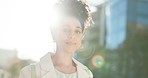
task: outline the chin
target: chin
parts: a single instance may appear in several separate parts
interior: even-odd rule
[[[70,48],[72,49],[68,48],[67,47],[66,52],[73,54],[76,50],[77,49]]]

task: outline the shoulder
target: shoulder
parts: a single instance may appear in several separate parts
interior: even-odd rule
[[[82,64],[82,67],[86,73],[91,77],[89,78],[93,78],[93,74],[92,73],[88,67]]]
[[[20,72],[19,77],[20,78],[32,78],[27,76],[31,76],[30,71],[31,73],[31,66],[29,65],[24,67],[23,67]]]
[[[33,66],[35,69],[38,69],[38,63],[33,63],[35,64],[31,64],[26,66],[21,69],[19,76],[19,78],[31,78],[31,71]]]
[[[89,74],[90,78],[93,78],[93,75],[91,71],[90,72],[90,68],[89,70],[85,65],[85,71]]]
[[[93,78],[93,75],[89,68],[75,59],[73,59],[75,63],[76,63],[78,67],[81,67],[79,68],[83,70],[82,71],[86,72],[89,76],[91,78]]]

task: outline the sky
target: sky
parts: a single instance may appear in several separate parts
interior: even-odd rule
[[[51,24],[51,20],[54,19],[52,14],[50,11],[55,0],[51,0],[49,3],[49,0],[0,0],[0,48],[3,49],[16,49],[18,52],[18,57],[24,59],[32,59],[38,61],[40,57],[50,51],[53,51],[53,41],[50,32],[49,27]]]

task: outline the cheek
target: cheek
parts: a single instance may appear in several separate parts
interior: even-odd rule
[[[76,49],[79,49],[81,46],[81,40],[78,44],[77,42]]]
[[[57,31],[56,36],[55,34],[56,40],[60,41],[65,40],[66,36],[67,35],[59,31]]]
[[[77,39],[77,46],[80,47],[82,42],[82,37],[81,37]]]

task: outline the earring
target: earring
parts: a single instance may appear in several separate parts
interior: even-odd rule
[[[84,40],[82,38],[81,44],[84,44]]]
[[[84,49],[84,39],[83,41],[82,39],[81,44],[79,48],[80,49]]]
[[[84,49],[84,45],[81,44],[80,48],[78,49]]]
[[[57,41],[53,40],[53,46],[54,54],[56,51],[56,42]]]

